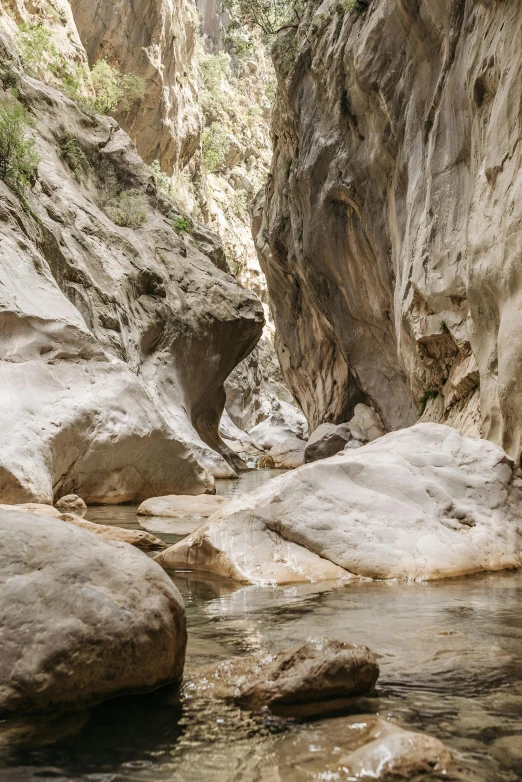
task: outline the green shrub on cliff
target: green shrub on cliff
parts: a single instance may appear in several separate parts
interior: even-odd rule
[[[352,11],[361,12],[368,8],[369,4],[369,0],[341,0],[340,5],[343,11]]]
[[[146,202],[144,198],[139,192],[132,190],[124,190],[118,196],[109,208],[108,212],[113,222],[122,227],[136,228],[143,224],[146,220],[147,215],[146,208]]]
[[[232,20],[242,24],[251,29],[260,30],[265,36],[273,36],[285,29],[298,26],[300,22],[304,8],[307,0],[224,0],[224,5],[229,12]]]
[[[19,26],[20,35],[18,41],[18,46],[26,68],[31,75],[41,78],[48,69],[52,71],[58,67],[59,63],[59,56],[58,51],[52,39],[52,31],[47,28],[42,24],[34,23],[24,23]]]
[[[202,141],[202,153],[203,163],[207,171],[212,172],[221,167],[225,161],[230,148],[230,142],[227,134],[218,122],[214,122],[204,130]]]
[[[28,132],[33,123],[26,110],[18,103],[0,102],[0,178],[18,194],[36,179],[38,163],[40,159],[37,153],[34,140]]]
[[[145,91],[145,81],[140,77],[123,74],[114,68],[105,60],[101,60],[92,68],[91,78],[95,96],[92,102],[92,109],[100,114],[109,114],[117,109],[126,110],[137,100],[142,97]]]

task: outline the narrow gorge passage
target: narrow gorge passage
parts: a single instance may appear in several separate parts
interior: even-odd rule
[[[0,0],[0,782],[207,782],[401,782],[519,782],[522,778],[522,420],[520,407],[522,223],[522,7],[519,0],[65,0]]]

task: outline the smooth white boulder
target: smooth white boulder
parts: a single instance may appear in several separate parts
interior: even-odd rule
[[[347,425],[352,435],[353,439],[365,442],[372,442],[385,434],[385,429],[381,419],[377,412],[372,408],[363,404],[359,404],[355,406],[353,418],[349,421]]]
[[[221,419],[219,430],[219,434],[227,446],[239,454],[260,455],[264,450],[256,446],[249,434],[237,427],[231,419],[227,411],[225,410]]]
[[[356,576],[374,579],[429,580],[522,566],[522,481],[513,461],[496,444],[464,437],[456,430],[439,424],[420,424],[389,434],[362,448],[346,451],[337,456],[305,466],[277,478],[255,492],[236,499],[184,541],[160,554],[157,560],[169,566],[206,570],[250,583],[318,580],[329,577]],[[328,567],[337,567],[335,575]]]
[[[166,496],[151,498],[143,502],[139,507],[137,513],[140,516],[153,516],[169,518],[182,518],[186,516],[190,516],[202,518],[207,518],[223,508],[230,500],[229,498],[217,495],[203,495],[197,496],[185,495],[170,495]]]
[[[22,512],[0,511],[0,613],[2,617],[2,642],[0,646],[0,714],[2,719],[27,713],[81,708],[118,695],[148,691],[182,678],[187,637],[184,606],[179,592],[163,571],[147,556],[129,545],[106,541],[59,519],[45,518]]]
[[[301,430],[299,430],[276,412],[251,429],[248,434],[258,449],[268,451],[281,444],[290,437],[298,438]]]

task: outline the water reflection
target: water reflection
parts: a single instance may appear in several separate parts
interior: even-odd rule
[[[360,705],[357,711],[376,714],[434,735],[450,746],[483,782],[518,782],[522,773],[522,574],[503,573],[422,585],[363,583],[308,585],[272,588],[238,586],[224,581],[181,573],[174,578],[186,601],[189,633],[185,688],[179,704],[173,692],[115,701],[99,707],[79,735],[51,748],[21,753],[2,762],[0,782],[30,782],[46,778],[70,782],[193,782],[210,779],[214,782],[289,782],[293,751],[308,752],[309,746],[322,746],[319,763],[315,758],[302,779],[327,779],[335,747],[350,737],[346,718],[307,726],[244,713],[235,708],[203,700],[191,687],[191,673],[201,664],[262,649],[279,650],[310,637],[325,636],[368,645],[378,655],[381,674],[376,696]],[[91,509],[88,518],[138,528],[134,508]],[[220,488],[223,493],[243,491],[246,482],[243,478]],[[270,476],[256,472],[247,487]],[[335,744],[326,742],[335,727]]]

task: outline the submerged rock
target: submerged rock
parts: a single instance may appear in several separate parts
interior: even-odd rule
[[[303,782],[307,780],[328,779],[359,780],[367,782],[431,782],[438,780],[469,782],[477,778],[465,772],[442,742],[428,735],[408,730],[376,716],[363,714],[351,717],[339,717],[301,727],[300,732],[291,732],[280,738],[272,748],[273,765],[268,767],[262,780],[279,779],[288,782]]]
[[[346,451],[328,460],[313,463],[275,479],[252,494],[237,498],[189,537],[158,556],[162,564],[212,572],[247,583],[280,583],[356,576],[374,579],[437,579],[522,566],[522,482],[514,463],[499,447],[485,441],[466,438],[452,428],[436,424],[420,424],[412,428],[391,433],[362,448]]]
[[[298,647],[276,654],[259,654],[253,657],[236,657],[200,671],[200,678],[214,697],[229,700],[244,708],[255,710],[267,707],[274,713],[282,716],[311,717],[343,709],[373,692],[379,673],[379,668],[372,652],[365,647],[323,639],[310,641]]]
[[[151,498],[142,503],[139,507],[137,513],[140,516],[146,516],[172,518],[182,518],[186,516],[193,516],[201,518],[209,517],[219,510],[223,508],[230,500],[226,497],[215,495],[188,496],[174,495]]]
[[[55,507],[62,512],[69,512],[74,513],[85,512],[87,509],[87,505],[81,498],[73,494],[62,497],[55,503]]]
[[[0,612],[2,616],[2,643],[0,647],[0,718],[54,710],[78,709],[121,694],[145,692],[182,679],[186,644],[186,619],[181,595],[166,574],[148,557],[130,546],[103,540],[82,529],[53,518],[42,519],[28,513],[0,511]]]

